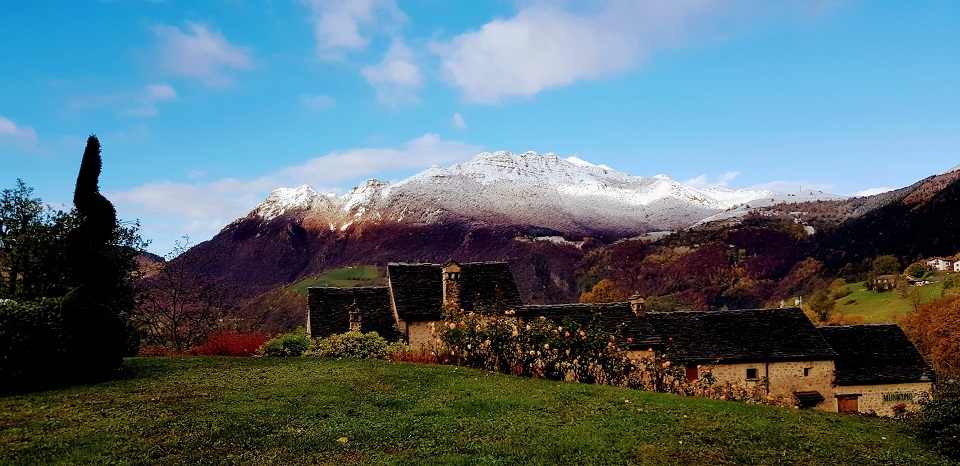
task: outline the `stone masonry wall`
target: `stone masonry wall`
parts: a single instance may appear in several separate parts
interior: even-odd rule
[[[874,413],[878,415],[891,417],[894,415],[893,408],[899,403],[903,402],[909,410],[915,411],[920,407],[919,402],[927,398],[932,392],[932,382],[914,382],[910,383],[872,385],[840,386],[834,388],[834,395],[859,394],[858,403],[858,411],[862,413]],[[832,403],[832,411],[838,411],[838,404],[835,397],[829,397],[828,402]]]
[[[424,321],[420,322],[415,322],[405,323],[401,322],[401,329],[406,328],[409,345],[414,348],[418,348],[426,346],[434,340],[435,336],[433,335],[432,326],[438,323],[434,321]]]
[[[769,391],[771,395],[779,395],[792,398],[794,392],[809,391],[818,391],[827,399],[818,405],[816,409],[836,411],[836,400],[831,398],[834,392],[832,385],[835,367],[833,361],[793,361],[786,362],[725,364],[707,365],[701,366],[701,374],[706,370],[710,371],[718,383],[730,383],[747,387],[755,387],[765,376],[769,381]],[[748,368],[756,368],[758,380],[747,380],[746,373]],[[804,368],[808,369],[808,375],[804,376]]]

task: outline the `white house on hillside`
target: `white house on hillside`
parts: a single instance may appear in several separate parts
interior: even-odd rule
[[[952,264],[956,268],[956,265],[945,259],[937,257],[927,260],[927,264],[932,270],[945,271],[950,269]]]
[[[953,268],[954,272],[960,272],[960,260],[953,262]]]

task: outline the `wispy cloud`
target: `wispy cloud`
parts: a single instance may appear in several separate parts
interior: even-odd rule
[[[453,117],[453,123],[456,128],[461,129],[466,129],[467,125],[464,119],[460,113],[455,113]]]
[[[747,187],[747,189],[763,189],[779,193],[789,194],[790,193],[806,193],[819,191],[830,194],[836,192],[836,186],[828,184],[817,183],[806,181],[779,180]]]
[[[233,81],[226,72],[230,69],[250,69],[253,63],[252,53],[249,48],[230,44],[222,33],[203,24],[190,22],[184,30],[174,26],[164,25],[155,26],[153,30],[158,42],[155,52],[156,58],[162,72],[171,75],[193,78],[210,87],[226,87],[232,85]]]
[[[134,95],[132,99],[136,105],[125,112],[133,116],[154,116],[158,114],[157,103],[176,99],[177,94],[174,88],[167,84],[147,85],[144,89]]]
[[[717,2],[706,0],[608,0],[581,5],[576,11],[563,8],[564,2],[527,1],[514,17],[490,21],[479,28],[432,44],[433,51],[440,57],[443,77],[451,85],[461,90],[467,101],[491,104],[506,98],[528,98],[548,89],[566,86],[585,79],[595,79],[620,73],[636,68],[658,51],[727,35],[741,17],[767,14],[772,11],[790,9],[767,5],[755,0]]]
[[[307,109],[320,112],[335,108],[337,103],[335,99],[326,95],[302,95],[300,99],[302,106]]]
[[[875,187],[871,188],[868,188],[857,192],[853,195],[860,197],[866,196],[870,196],[887,192],[888,192],[893,190],[897,188],[885,187]]]
[[[3,116],[0,116],[0,142],[5,142],[16,146],[34,149],[39,149],[39,144],[38,137],[36,131],[31,127],[19,125],[13,121]]]
[[[364,49],[369,43],[371,36],[384,33],[391,34],[402,24],[406,22],[407,18],[393,0],[303,0],[311,8],[311,19],[317,44],[318,55],[325,60],[341,59],[344,51]]]
[[[696,188],[701,188],[721,186],[727,186],[729,182],[741,175],[739,171],[728,171],[715,178],[712,178],[705,174],[686,180],[682,182],[685,185]]]
[[[389,105],[398,105],[408,103],[415,103],[419,101],[415,91],[422,85],[423,78],[417,65],[413,63],[414,58],[412,50],[399,40],[395,40],[393,44],[379,64],[365,67],[362,71],[363,75],[376,91],[379,102]]]

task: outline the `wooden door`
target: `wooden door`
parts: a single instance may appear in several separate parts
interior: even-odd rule
[[[838,412],[843,413],[854,413],[858,412],[858,396],[852,395],[854,396],[838,396]]]

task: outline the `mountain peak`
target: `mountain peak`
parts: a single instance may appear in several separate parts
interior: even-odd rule
[[[282,188],[273,192],[268,199],[251,213],[266,219],[274,218],[285,212],[308,212],[315,223],[333,231],[341,231],[358,222],[399,222],[421,224],[435,224],[453,220],[505,225],[530,225],[577,233],[610,232],[638,233],[650,229],[672,229],[683,228],[712,215],[747,204],[772,203],[778,199],[772,192],[763,190],[697,189],[678,182],[663,174],[648,178],[634,176],[572,156],[564,158],[552,153],[496,151],[480,153],[464,162],[448,167],[433,165],[422,172],[395,184],[373,179],[364,182],[341,196],[321,196],[308,186],[291,189]]]

